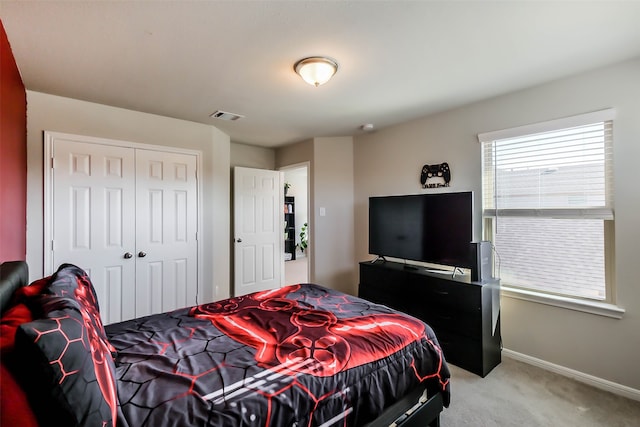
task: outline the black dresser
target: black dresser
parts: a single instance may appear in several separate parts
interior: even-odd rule
[[[469,276],[452,277],[451,271],[446,274],[429,272],[426,268],[388,261],[378,260],[374,262],[360,262],[360,273],[359,297],[405,312],[426,322],[433,328],[442,347],[447,361],[453,364],[483,377],[487,375],[501,360],[500,304],[498,279],[481,282],[471,282]]]

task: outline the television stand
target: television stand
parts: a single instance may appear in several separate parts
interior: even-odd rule
[[[483,377],[487,375],[501,360],[500,302],[499,293],[499,280],[493,279],[477,282],[470,281],[470,275],[454,276],[430,272],[423,268],[409,269],[406,264],[388,261],[360,262],[360,280],[358,296],[375,303],[383,304],[411,315],[424,321],[432,327],[442,347],[446,361]]]

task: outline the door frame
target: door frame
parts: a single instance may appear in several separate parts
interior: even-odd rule
[[[87,143],[135,149],[141,149],[181,154],[192,155],[196,157],[197,227],[197,276],[198,284],[196,300],[203,290],[202,258],[203,254],[202,241],[202,181],[201,177],[202,163],[202,151],[168,146],[150,144],[73,134],[44,130],[43,182],[43,275],[47,276],[54,273],[57,266],[53,266],[53,200],[54,194],[53,171],[55,167],[53,155],[55,140],[60,139],[70,140],[80,143]]]
[[[279,167],[278,170],[284,174],[288,170],[306,168],[307,172],[306,186],[307,198],[307,218],[310,225],[312,225],[312,215],[313,211],[311,208],[312,203],[311,184],[311,161],[302,162]],[[313,283],[314,280],[311,275],[313,268],[313,259],[316,251],[311,250],[311,246],[313,246],[313,233],[310,226],[308,228],[309,235],[311,238],[306,257],[307,257],[307,276],[308,282]]]
[[[232,191],[231,204],[232,208],[231,221],[231,261],[230,265],[231,273],[230,294],[236,297],[239,296],[238,275],[238,255],[237,257],[238,244],[243,240],[237,240],[242,238],[241,233],[237,229],[238,225],[236,218],[239,212],[237,209],[238,191],[237,180],[239,171],[259,171],[278,175],[278,184],[277,188],[278,194],[278,200],[274,207],[274,223],[275,230],[283,230],[275,224],[282,224],[282,208],[284,201],[283,173],[277,170],[238,166],[232,167]],[[277,288],[284,286],[284,276],[285,272],[284,261],[284,241],[281,233],[275,233],[280,236],[279,240],[278,251],[280,255],[277,259],[278,263],[279,277]],[[274,287],[269,289],[276,289]]]

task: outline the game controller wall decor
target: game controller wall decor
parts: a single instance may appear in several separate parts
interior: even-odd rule
[[[423,188],[428,188],[449,187],[450,183],[451,175],[450,169],[448,163],[444,162],[440,164],[426,165],[422,167],[420,179]],[[435,182],[427,182],[431,180]]]

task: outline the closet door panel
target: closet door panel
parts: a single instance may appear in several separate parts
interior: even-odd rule
[[[148,301],[140,301],[136,308],[136,315],[141,316],[196,304],[197,286],[197,204],[196,156],[148,150],[136,150],[136,169],[137,267],[137,285],[144,294],[148,296]]]
[[[87,142],[80,138],[56,138],[53,148],[52,196],[52,228],[53,232],[52,253],[53,270],[63,263],[72,263],[85,270],[90,276],[98,297],[103,323],[110,323],[131,318],[135,316],[135,258],[125,258],[125,253],[133,253],[135,249],[135,222],[133,218],[135,210],[135,166],[133,149]]]

